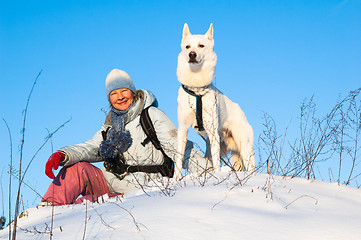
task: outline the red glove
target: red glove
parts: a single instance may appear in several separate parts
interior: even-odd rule
[[[49,178],[54,179],[55,177],[53,173],[53,169],[56,170],[57,170],[60,164],[60,162],[64,160],[65,159],[65,155],[61,152],[54,152],[49,158],[46,164],[45,169],[45,173]]]

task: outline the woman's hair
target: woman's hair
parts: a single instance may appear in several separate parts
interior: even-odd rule
[[[133,93],[133,97],[135,101],[139,100],[140,98],[140,91],[135,92],[137,93],[131,92]]]

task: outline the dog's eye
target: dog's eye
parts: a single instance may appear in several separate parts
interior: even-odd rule
[[[192,46],[188,45],[187,44],[186,49],[188,49]]]
[[[202,44],[199,44],[198,46],[199,48],[203,48],[206,47]]]

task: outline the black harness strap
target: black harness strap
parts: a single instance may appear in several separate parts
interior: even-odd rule
[[[202,96],[204,95],[199,95],[197,94],[193,91],[189,89],[184,85],[182,83],[182,89],[183,87],[184,91],[191,95],[196,97],[196,114],[197,126],[195,126],[196,129],[197,127],[199,131],[204,131],[203,123],[202,110]]]
[[[162,176],[166,176],[171,178],[173,175],[168,174],[166,171],[164,171],[163,165],[129,165],[125,164],[124,167],[124,172],[133,173],[137,172],[154,173],[161,173]]]
[[[158,138],[149,114],[149,107],[143,109],[140,116],[140,122],[141,126],[147,137],[141,144],[144,146],[150,141],[156,149],[161,151],[163,155],[164,159],[163,165],[136,166],[133,167],[135,168],[143,168],[142,172],[159,172],[163,175],[161,176],[173,177],[174,171],[174,164],[172,160],[167,155],[164,151]],[[132,166],[128,168],[130,169],[134,166]]]
[[[140,122],[141,126],[147,137],[141,144],[144,146],[151,140],[154,146],[157,150],[162,150],[162,148],[158,139],[153,125],[148,112],[149,111],[149,107],[143,109],[140,116]]]
[[[169,161],[165,159],[163,164],[161,165],[130,165],[119,162],[115,163],[108,162],[104,165],[106,169],[114,174],[121,180],[129,173],[143,172],[146,173],[161,173],[162,176],[172,178],[174,173],[174,166],[173,162],[169,158]]]

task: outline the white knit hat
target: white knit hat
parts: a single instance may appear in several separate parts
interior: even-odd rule
[[[114,69],[107,75],[106,82],[106,93],[109,101],[109,94],[114,90],[122,88],[126,88],[130,90],[135,93],[136,93],[136,89],[129,75],[124,71],[118,69]]]

